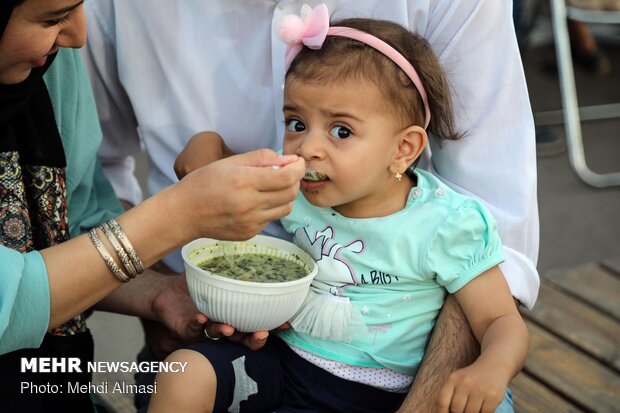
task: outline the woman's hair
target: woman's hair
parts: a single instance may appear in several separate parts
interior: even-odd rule
[[[337,36],[328,36],[320,49],[314,50],[304,47],[292,62],[286,76],[293,79],[327,84],[339,81],[344,82],[369,81],[377,85],[386,100],[385,111],[401,119],[404,127],[414,124],[423,125],[425,120],[423,103],[419,93],[407,75],[390,59],[372,47],[356,40]],[[330,26],[350,27],[372,35],[386,42],[400,53],[413,65],[419,76],[426,91],[431,114],[431,119],[428,129],[436,138],[454,140],[463,136],[454,129],[450,88],[442,68],[426,40],[395,23],[381,20],[352,18],[333,22]]]

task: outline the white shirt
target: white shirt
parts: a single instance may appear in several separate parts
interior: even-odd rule
[[[283,134],[282,95],[285,45],[276,38],[274,28],[282,15],[299,12],[303,3],[313,6],[325,2],[334,18],[369,17],[394,21],[427,38],[447,73],[455,95],[454,109],[457,128],[468,135],[457,142],[445,142],[441,148],[431,139],[432,158],[426,166],[455,190],[481,199],[496,217],[504,246],[506,261],[501,266],[514,296],[531,309],[536,299],[540,280],[535,267],[539,244],[534,126],[525,79],[513,27],[511,2],[494,0],[178,0],[92,0],[85,3],[88,21],[88,43],[84,56],[92,80],[104,133],[104,141],[100,153],[106,172],[120,197],[135,203],[140,201],[140,189],[133,172],[133,156],[146,148],[151,162],[148,180],[148,192],[155,193],[177,181],[173,169],[173,162],[191,136],[200,131],[211,130],[220,133],[233,151],[239,153],[263,147],[280,148]]]

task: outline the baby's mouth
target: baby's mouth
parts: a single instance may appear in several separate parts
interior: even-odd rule
[[[311,181],[315,182],[322,181],[328,179],[328,177],[312,169],[307,169],[303,179],[307,181]]]

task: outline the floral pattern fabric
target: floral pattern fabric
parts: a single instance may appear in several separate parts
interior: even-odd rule
[[[0,153],[0,244],[23,253],[46,248],[64,242],[69,238],[66,191],[65,168],[56,167],[24,165],[20,160],[18,151]],[[48,333],[62,336],[75,334],[86,330],[86,326],[82,315],[78,315],[68,322],[53,329]]]

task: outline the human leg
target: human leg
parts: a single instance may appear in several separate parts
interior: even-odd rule
[[[242,413],[272,411],[279,405],[282,393],[282,374],[277,350],[270,339],[264,348],[254,352],[242,344],[222,340],[217,342],[209,341],[192,345],[172,354],[166,361],[170,361],[174,355],[174,361],[187,362],[185,372],[165,375],[160,373],[157,377],[157,395],[152,398],[149,412],[186,411],[208,411],[219,412],[238,411]],[[200,401],[203,405],[189,404],[180,398],[191,397]],[[178,359],[179,354],[184,359]],[[202,408],[204,410],[192,410]]]
[[[215,402],[217,378],[213,367],[209,360],[196,351],[187,349],[182,349],[174,352],[165,359],[166,363],[186,363],[184,372],[161,372],[156,376],[157,390],[151,397],[149,411],[154,413],[175,411],[192,412],[200,412],[213,411]]]

